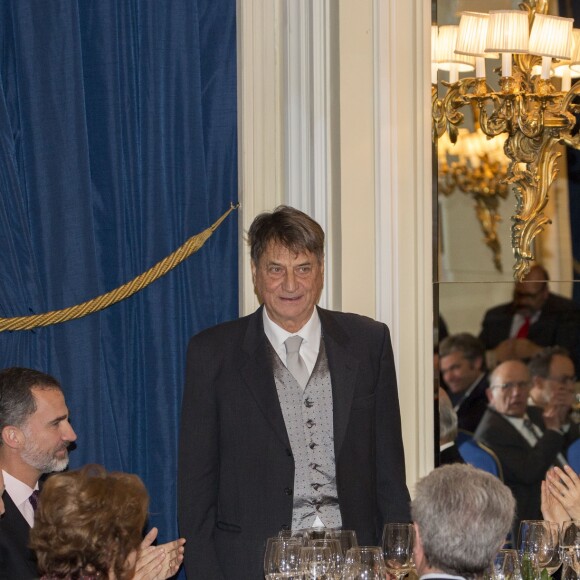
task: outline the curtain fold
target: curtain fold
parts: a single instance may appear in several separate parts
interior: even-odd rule
[[[7,0],[0,4],[0,138],[0,317],[17,316],[69,306],[108,291],[138,275],[209,225],[237,198],[236,67],[235,0],[124,0]],[[197,254],[137,295],[96,314],[64,324],[26,332],[0,333],[0,366],[30,366],[54,375],[62,382],[78,438],[77,447],[71,454],[71,467],[91,462],[141,475],[151,495],[151,524],[160,527],[161,542],[176,535],[176,470],[177,434],[187,338],[201,329],[238,316],[237,215],[233,213]]]

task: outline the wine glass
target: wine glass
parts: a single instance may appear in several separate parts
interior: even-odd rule
[[[522,576],[518,554],[515,549],[501,549],[496,556],[492,564],[491,577],[494,580],[522,580]]]
[[[294,571],[298,569],[300,550],[302,543],[299,538],[287,538],[274,537],[268,538],[264,558],[264,574]]]
[[[397,580],[400,580],[413,569],[413,552],[415,532],[412,524],[400,523],[386,523],[383,531],[382,546],[386,567],[389,573],[396,576]]]
[[[385,580],[387,577],[387,572],[381,548],[372,546],[356,546],[348,550],[345,556],[345,561],[343,571],[343,580]]]
[[[358,540],[357,542],[356,532],[353,530],[344,530],[330,530],[330,538],[339,540],[341,547],[343,556],[345,556],[348,549],[358,546]]]
[[[560,543],[561,551],[561,558],[563,567],[561,576],[562,580],[575,580],[580,577],[580,520],[570,520],[563,523]]]
[[[317,539],[313,540],[308,540],[306,545],[311,546],[325,547],[330,549],[334,572],[338,575],[342,572],[344,560],[344,558],[339,540],[335,539]]]
[[[524,520],[520,523],[519,538],[518,543],[519,547],[522,575],[529,579],[535,579],[540,577],[542,569],[546,568],[552,561],[554,557],[554,553],[558,548],[558,535],[553,536],[551,526],[552,522],[547,522],[543,520]]]
[[[545,544],[549,545],[552,554],[551,558],[546,560],[542,566],[551,577],[561,565],[560,536],[559,524],[558,523],[545,521],[547,539],[545,540]]]
[[[303,575],[305,580],[328,580],[332,579],[335,572],[331,549],[329,547],[311,546],[304,546],[300,548],[299,565],[299,570]]]

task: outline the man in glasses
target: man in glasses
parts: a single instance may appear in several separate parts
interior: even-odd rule
[[[562,465],[565,461],[564,453],[567,447],[577,435],[577,430],[566,433],[562,430],[562,423],[558,409],[554,406],[547,406],[544,410],[537,407],[528,407],[528,399],[532,384],[528,368],[523,362],[514,360],[502,363],[491,373],[488,394],[490,406],[484,415],[475,433],[475,439],[493,450],[501,463],[505,482],[512,491],[517,503],[517,520],[513,526],[516,539],[520,519],[541,519],[540,500],[541,483],[548,469],[553,465]]]
[[[570,414],[576,399],[576,383],[577,379],[574,364],[567,350],[557,346],[547,348],[533,358],[528,365],[532,382],[532,386],[528,403],[543,408],[550,406],[556,407],[564,430],[570,429],[572,425],[576,427],[575,423],[571,424]]]
[[[575,302],[549,291],[548,283],[549,277],[547,271],[540,265],[534,265],[524,280],[515,284],[512,302],[503,304],[488,310],[485,314],[479,339],[485,344],[489,368],[506,360],[516,359],[528,361],[545,347],[558,345],[568,349],[575,363],[580,365],[580,308]]]

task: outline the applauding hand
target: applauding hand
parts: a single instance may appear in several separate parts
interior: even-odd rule
[[[158,532],[157,528],[153,528],[142,541],[136,565],[135,574],[132,580],[165,580],[176,574],[183,560],[185,539],[181,538],[158,546],[152,546],[153,541],[156,539]]]
[[[547,487],[550,494],[553,498],[557,500],[567,513],[570,519],[580,519],[580,479],[573,469],[569,466],[565,466],[564,470],[558,467],[554,467],[548,472],[546,480]]]

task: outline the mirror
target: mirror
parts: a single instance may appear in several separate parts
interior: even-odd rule
[[[435,163],[434,187],[437,210],[434,214],[434,231],[438,233],[438,250],[435,254],[434,274],[435,284],[434,290],[436,309],[434,320],[442,316],[450,333],[468,332],[478,337],[485,312],[492,307],[511,301],[514,287],[513,272],[514,259],[511,246],[511,216],[514,212],[515,197],[510,187],[505,198],[497,196],[495,208],[500,219],[497,223],[497,239],[499,246],[495,251],[485,243],[481,222],[477,215],[475,205],[477,201],[470,190],[463,191],[457,186],[450,192],[443,191],[450,186],[445,180],[448,171],[441,159]],[[550,274],[549,291],[580,302],[580,185],[580,152],[562,147],[562,155],[558,161],[559,174],[549,190],[550,200],[545,211],[553,222],[535,239],[534,248],[537,261],[541,262]],[[463,11],[486,12],[493,10],[510,10],[519,8],[519,0],[433,0],[434,21],[440,26],[459,23],[458,13]],[[549,13],[576,18],[574,27],[580,27],[580,3],[562,1],[550,3]],[[493,70],[501,61],[486,61],[488,80],[497,77]],[[448,79],[448,73],[438,71],[439,97],[447,89],[440,82]],[[435,372],[437,386],[439,375],[436,367]],[[441,329],[435,328],[436,338]],[[472,72],[460,76],[473,76]]]

